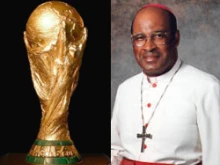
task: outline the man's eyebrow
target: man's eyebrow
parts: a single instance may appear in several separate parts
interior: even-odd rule
[[[152,31],[151,34],[156,33],[160,33],[160,32],[164,33],[165,32],[169,32],[169,30],[155,30],[157,31]],[[138,32],[138,33],[133,34],[133,36],[136,35],[146,35],[146,34],[142,32]]]

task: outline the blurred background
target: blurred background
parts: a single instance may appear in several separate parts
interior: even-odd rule
[[[112,111],[118,85],[128,78],[140,72],[141,71],[134,58],[130,37],[130,28],[134,15],[138,9],[148,3],[161,3],[168,6],[176,16],[178,20],[178,27],[180,31],[181,37],[178,50],[180,58],[186,62],[204,71],[211,73],[220,79],[220,45],[219,47],[220,39],[220,0],[111,0],[111,109]]]

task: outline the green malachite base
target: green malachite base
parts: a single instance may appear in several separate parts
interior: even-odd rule
[[[40,146],[66,146],[73,145],[73,142],[69,140],[56,140],[52,141],[44,140],[37,140],[39,139],[35,140],[34,144]]]
[[[72,141],[67,140],[65,141],[59,140],[53,141],[41,140],[37,139],[34,143],[30,152],[27,154],[26,158],[26,162],[34,164],[52,165],[50,164],[57,165],[68,165],[72,164],[71,165],[80,163],[82,160],[82,159],[75,147]],[[53,148],[53,152],[51,153],[49,149],[50,149]],[[69,150],[72,154],[70,156],[68,153]],[[55,156],[47,156],[45,155],[50,155],[52,154]],[[65,156],[65,151],[68,154],[66,155]],[[57,153],[54,153],[55,150]],[[44,152],[47,151],[48,153]],[[37,148],[38,150],[35,149]],[[61,156],[56,156],[59,155]]]
[[[36,157],[29,155],[27,155],[26,160],[27,162],[37,164],[76,164],[82,161],[83,160],[77,157],[78,156],[72,157],[64,157],[50,158]]]

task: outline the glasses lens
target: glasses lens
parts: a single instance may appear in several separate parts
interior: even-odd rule
[[[139,47],[144,45],[147,40],[148,39],[150,38],[153,43],[157,45],[162,45],[167,44],[168,40],[168,32],[156,32],[152,34],[149,38],[145,35],[143,34],[139,34],[132,36],[132,40],[134,45]]]
[[[132,36],[133,44],[136,46],[143,46],[145,43],[146,39],[147,39],[145,35],[141,34],[136,35]]]
[[[165,44],[167,41],[167,32],[157,32],[152,35],[152,39],[155,44],[160,45]]]

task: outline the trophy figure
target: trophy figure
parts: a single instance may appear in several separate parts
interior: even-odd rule
[[[28,19],[24,33],[24,40],[28,56],[33,86],[39,98],[42,115],[39,132],[35,141],[26,157],[26,162],[36,164],[75,164],[81,162],[82,158],[78,152],[70,136],[68,125],[68,113],[70,100],[73,93],[77,86],[82,58],[88,34],[87,28],[84,25],[83,20],[75,8],[64,2],[58,1],[49,1],[40,5],[33,11]]]

